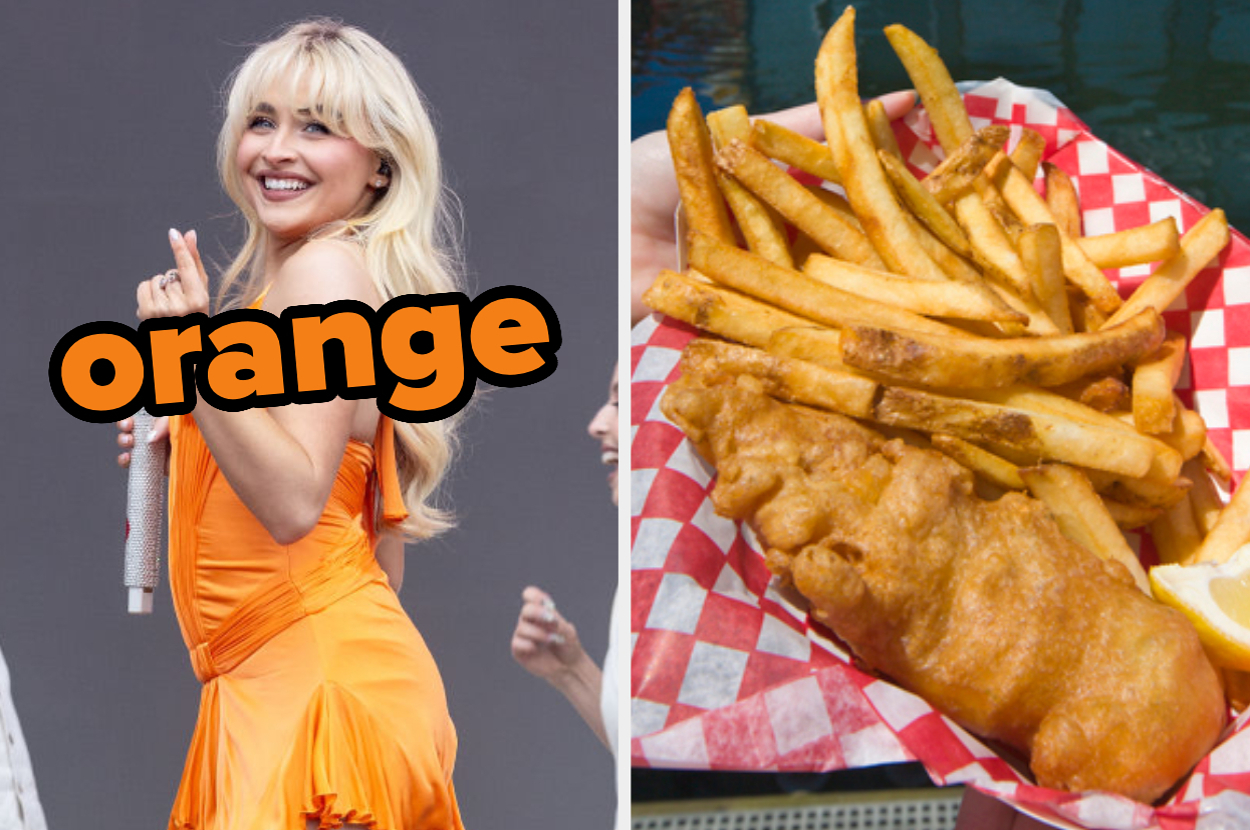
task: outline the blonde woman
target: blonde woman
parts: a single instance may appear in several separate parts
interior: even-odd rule
[[[200,711],[169,826],[231,830],[363,826],[384,830],[462,827],[451,780],[457,741],[435,662],[395,596],[403,574],[403,539],[424,539],[450,526],[450,517],[431,502],[452,453],[448,423],[402,424],[380,416],[374,400],[336,400],[228,413],[203,402],[171,423],[169,570],[175,609],[202,690]],[[449,244],[436,138],[418,91],[398,58],[362,30],[316,19],[296,25],[253,51],[233,76],[218,145],[219,178],[247,222],[246,240],[221,279],[213,311],[247,306],[278,314],[287,307],[351,299],[376,307],[399,294],[459,291],[456,246]],[[193,232],[169,231],[176,268],[138,285],[138,317],[144,319],[210,311],[208,281]],[[123,422],[119,445],[131,447],[130,423]]]

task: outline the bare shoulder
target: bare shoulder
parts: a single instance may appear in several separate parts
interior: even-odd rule
[[[310,304],[324,304],[340,300],[357,300],[376,308],[380,306],[381,300],[366,266],[363,247],[349,240],[330,238],[309,240],[284,262],[273,282],[264,307],[276,314],[286,307]]]

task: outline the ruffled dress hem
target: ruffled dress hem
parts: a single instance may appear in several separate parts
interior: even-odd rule
[[[395,742],[385,739],[386,731],[350,692],[330,681],[315,689],[279,773],[263,797],[254,822],[239,826],[237,830],[306,830],[311,819],[327,830],[348,824],[365,826],[371,830],[462,830],[451,781],[440,787],[441,770],[412,770],[413,763]],[[216,681],[205,684],[204,716],[196,728],[179,793],[171,815],[170,830],[200,830],[221,825],[214,793],[221,791],[214,780],[222,742],[214,701]],[[288,814],[271,823],[281,811],[280,804],[288,805]]]

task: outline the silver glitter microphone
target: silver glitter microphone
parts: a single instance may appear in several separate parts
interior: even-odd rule
[[[127,519],[124,564],[124,583],[128,590],[128,612],[132,614],[147,614],[152,612],[153,591],[159,580],[167,485],[165,475],[168,441],[149,444],[148,437],[155,419],[143,409],[135,413],[127,496]]]

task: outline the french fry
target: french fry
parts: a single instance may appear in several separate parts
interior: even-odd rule
[[[1162,319],[1150,309],[1125,324],[1092,334],[1078,334],[1049,338],[1016,338],[1000,340],[977,338],[958,338],[850,324],[844,327],[841,343],[843,361],[858,368],[922,386],[951,389],[1005,387],[1019,382],[1053,387],[1093,373],[1105,372],[1154,351],[1165,336]]]
[[[1121,530],[1134,530],[1147,526],[1164,513],[1163,508],[1122,503],[1102,496],[1103,502],[1109,513]]]
[[[715,148],[720,148],[727,145],[731,141],[735,139],[750,143],[751,125],[750,118],[745,107],[741,105],[735,105],[711,112],[707,116],[707,125]]]
[[[1174,218],[1169,216],[1150,224],[1101,235],[1083,237],[1077,240],[1078,245],[1096,266],[1103,269],[1117,268],[1163,261],[1175,255],[1181,246]]]
[[[1011,313],[1027,323],[1005,321],[983,326],[973,321],[967,321],[962,325],[971,332],[990,337],[1007,336],[1023,336],[1027,334],[1052,334],[1057,332],[1052,328],[1038,327],[1036,323],[1045,323],[1044,316],[1039,307],[1030,304],[996,283],[984,279],[972,264],[954,252],[929,232],[918,219],[909,214],[905,214],[918,242],[949,278],[955,282],[964,284],[984,295],[987,302],[1000,306],[1005,313]]]
[[[1031,282],[1015,247],[991,212],[986,207],[982,196],[973,189],[954,200],[955,214],[971,245],[974,259],[987,273],[1002,284],[1010,287],[1017,296],[1024,297],[1033,294]]]
[[[703,234],[696,233],[691,236],[689,255],[691,266],[719,283],[813,321],[839,327],[855,323],[871,325],[886,325],[900,329],[935,334],[959,335],[958,331],[949,326],[891,306],[856,296],[820,282],[799,272],[785,269],[733,246],[723,244]]]
[[[1237,488],[1228,504],[1221,513],[1215,525],[1204,539],[1192,558],[1193,562],[1211,562],[1222,563],[1226,561],[1241,547],[1250,541],[1250,487],[1242,486]]]
[[[880,149],[878,155],[881,164],[893,186],[913,213],[923,222],[934,235],[955,252],[964,256],[972,256],[972,250],[967,237],[956,222],[941,204],[914,177],[900,158]]]
[[[1078,464],[1118,475],[1137,478],[1145,474],[1152,464],[1154,449],[1146,438],[1132,433],[1071,421],[1064,418],[977,401],[940,395],[916,389],[886,386],[874,410],[873,420],[931,433],[941,432],[989,447],[997,453],[1000,447],[1022,452],[1044,460]]]
[[[984,283],[982,276],[967,260],[957,254],[938,239],[913,215],[905,213],[905,217],[912,228],[918,242],[948,277],[957,282],[980,284]]]
[[[840,193],[825,188],[819,185],[808,185],[804,187],[814,196],[831,208],[839,212],[849,225],[862,232],[862,226],[850,205]]]
[[[1172,432],[1177,415],[1173,390],[1182,370],[1185,358],[1186,341],[1183,335],[1171,332],[1154,353],[1137,364],[1132,376],[1132,411],[1136,429],[1147,434],[1158,434]]]
[[[1236,714],[1243,713],[1250,704],[1250,672],[1223,667],[1222,671],[1226,692],[1226,696],[1230,706]]]
[[[1187,493],[1180,501],[1165,510],[1161,516],[1149,526],[1160,564],[1190,564],[1202,542],[1202,535],[1195,522],[1190,498]]]
[[[1074,333],[1063,274],[1061,243],[1055,226],[1043,224],[1030,226],[1023,231],[1017,241],[1022,265],[1038,303],[1061,335]]]
[[[703,115],[692,90],[687,87],[677,96],[669,115],[667,129],[669,145],[686,220],[689,227],[708,234],[729,244],[733,244],[735,239],[724,201],[715,180],[710,136]]]
[[[1073,240],[1082,238],[1082,228],[1079,201],[1075,188],[1065,171],[1050,162],[1043,162],[1046,191],[1046,202],[1056,220],[1057,225]]]
[[[884,152],[901,161],[902,155],[888,117],[883,104],[879,99],[872,99],[864,105],[865,116],[873,142],[879,152]]]
[[[1023,332],[1003,331],[1010,336],[1021,336],[1025,333],[1036,335],[1052,335],[1062,333],[1035,296],[1030,278],[1013,243],[999,220],[989,208],[987,197],[1001,201],[992,187],[987,186],[983,176],[974,181],[974,189],[959,196],[955,202],[955,211],[960,223],[967,231],[974,250],[974,259],[982,268],[990,285],[1009,306],[1027,315],[1029,323]]]
[[[643,295],[644,302],[653,309],[681,321],[734,341],[762,348],[767,345],[774,331],[794,326],[812,325],[809,321],[713,283],[700,282],[687,275],[663,270]]]
[[[1022,337],[1026,335],[1042,336],[1059,335],[1060,331],[1050,318],[1032,293],[1022,296],[995,281],[987,280],[986,283],[1006,305],[1026,316],[1028,320],[1028,324],[1018,331],[1010,328],[1011,324],[1000,324],[1001,334],[1010,337]]]
[[[783,267],[794,267],[785,229],[776,215],[763,203],[725,172],[716,169],[716,180],[748,249]],[[751,130],[750,120],[745,107],[738,105],[711,112],[706,118],[714,147],[723,148],[734,140],[749,141]]]
[[[1117,562],[1124,566],[1136,585],[1146,594],[1150,594],[1149,581],[1137,557],[1127,543],[1113,517],[1084,474],[1072,466],[1047,464],[1019,470],[1020,475],[1032,494],[1047,506],[1065,536],[1104,560]]]
[[[824,250],[809,237],[800,231],[797,231],[791,243],[790,249],[795,268],[801,267],[812,254],[821,252]]]
[[[907,72],[933,124],[934,130],[942,147],[949,155],[968,139],[973,130],[962,100],[946,67],[936,51],[914,32],[899,24],[885,27],[885,34]]]
[[[1195,457],[1187,460],[1182,469],[1182,474],[1192,481],[1193,485],[1189,492],[1189,499],[1196,526],[1203,537],[1210,534],[1214,528],[1224,507],[1224,502],[1214,481],[1200,458]]]
[[[1115,325],[1146,307],[1152,307],[1161,312],[1170,305],[1201,270],[1214,260],[1227,244],[1229,239],[1227,220],[1223,210],[1216,208],[1200,219],[1182,238],[1180,250],[1172,257],[1160,265],[1151,276],[1141,283],[1129,298],[1107,321],[1106,326]]]
[[[1089,332],[1096,331],[1103,327],[1110,315],[1099,310],[1093,302],[1076,286],[1068,285],[1068,299],[1070,312],[1073,322],[1073,327],[1076,332]]]
[[[1182,475],[1166,483],[1147,479],[1111,475],[1102,471],[1083,467],[1084,471],[1097,491],[1106,498],[1121,502],[1132,506],[1165,509],[1179,502],[1192,487],[1192,483]]]
[[[1184,460],[1176,450],[1158,438],[1139,434],[1130,423],[1114,415],[1103,413],[1049,390],[1026,386],[1011,386],[998,389],[964,390],[963,394],[989,402],[1055,416],[1112,430],[1128,433],[1153,447],[1154,456],[1150,468],[1144,476],[1146,483],[1166,488],[1174,484],[1179,475]]]
[[[960,319],[1015,322],[1024,322],[1028,318],[1009,308],[979,288],[961,283],[920,280],[868,269],[820,255],[812,255],[805,264],[802,272],[813,278],[855,295],[886,303],[917,314]]]
[[[949,435],[934,433],[931,437],[931,442],[934,447],[991,483],[1005,490],[1025,491],[1026,485],[1020,474],[1019,467],[1006,459],[967,441]]]
[[[1012,150],[1010,157],[1014,165],[1022,172],[1026,179],[1033,181],[1036,177],[1038,166],[1045,149],[1045,140],[1040,134],[1033,130],[1024,128],[1016,147]]]
[[[1008,238],[1015,245],[1025,227],[998,191],[984,175],[974,180],[974,186],[984,203],[986,208],[996,220]]]
[[[864,234],[845,220],[838,211],[830,207],[757,151],[739,141],[734,141],[716,154],[716,164],[767,203],[829,253],[857,264],[884,269],[884,264]]]
[[[986,174],[999,190],[1014,213],[1026,224],[1057,224],[1047,204],[1006,155],[1000,153],[987,165]],[[1080,288],[1100,310],[1112,314],[1122,303],[1118,294],[1102,272],[1093,264],[1076,243],[1060,227],[1059,231],[1065,274],[1068,280]]]
[[[841,362],[839,346],[840,333],[837,329],[823,328],[816,328],[809,325],[779,329],[773,332],[765,347],[767,351],[776,355],[810,362],[833,369],[854,372],[858,371]]]
[[[824,367],[809,362],[782,357],[757,349],[712,340],[696,339],[687,346],[683,358],[683,365],[698,366],[699,371],[706,375],[723,374],[731,377],[742,374],[749,374],[759,379],[770,396],[797,403],[838,412],[857,418],[867,418],[871,415],[873,402],[879,386],[876,382],[857,374]]]
[[[1100,412],[1106,413],[1130,410],[1132,405],[1131,388],[1116,376],[1090,376],[1071,383],[1058,386],[1053,391]]]
[[[1187,461],[1200,455],[1207,441],[1207,430],[1205,422],[1197,413],[1185,407],[1177,398],[1175,404],[1177,414],[1171,431],[1156,436],[1173,448]]]
[[[974,183],[1009,138],[1010,129],[1003,125],[989,125],[974,133],[958,148],[947,156],[921,183],[942,204],[950,204],[959,196],[973,188]]]
[[[841,184],[841,179],[829,147],[819,142],[764,119],[758,119],[753,123],[750,143],[764,155],[835,184]]]
[[[730,176],[717,170],[717,182],[749,250],[783,267],[794,268],[794,262],[784,227],[770,211],[768,207]]]
[[[1232,470],[1227,461],[1208,436],[1202,450],[1202,457],[1207,469],[1216,479],[1227,487],[1231,485]]]
[[[922,279],[945,279],[944,274],[918,244],[897,202],[876,155],[876,150],[868,131],[858,93],[855,36],[855,9],[849,6],[826,36],[819,50],[816,63],[816,91],[824,125],[848,199],[858,215],[869,239],[890,271]]]

